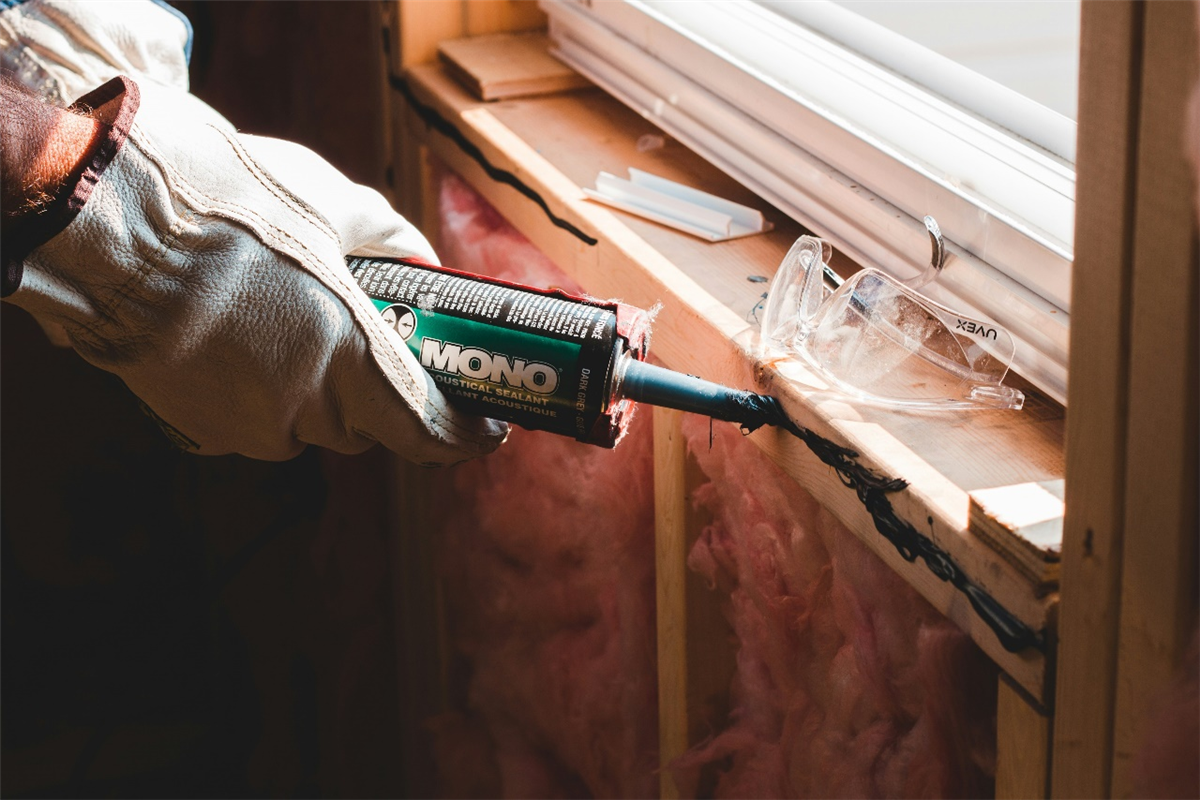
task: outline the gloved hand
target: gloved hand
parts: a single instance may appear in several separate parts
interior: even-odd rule
[[[182,15],[150,2],[33,0],[0,10],[0,63],[43,96],[63,102],[117,74],[131,75],[121,95],[101,93],[88,101],[110,128],[97,160],[70,199],[84,208],[63,231],[24,259],[24,278],[9,300],[30,310],[53,337],[57,331],[88,360],[121,376],[180,444],[203,453],[237,452],[260,458],[288,458],[310,442],[351,453],[377,441],[419,463],[447,463],[492,450],[504,437],[506,425],[456,413],[347,276],[343,254],[434,257],[423,237],[400,218],[377,193],[353,184],[312,152],[293,144],[239,135],[220,115],[186,93],[190,27]]]
[[[119,148],[68,227],[26,257],[19,287],[7,299],[45,322],[61,325],[73,346],[87,361],[119,375],[186,447],[206,454],[239,453],[261,459],[287,459],[311,443],[343,452],[358,452],[377,441],[418,464],[450,463],[491,451],[505,438],[506,425],[452,410],[396,333],[387,326],[351,278],[343,262],[346,254],[435,258],[425,239],[372,190],[353,184],[320,157],[297,144],[237,134],[221,116],[186,91],[120,77],[84,100],[110,128],[104,146]]]

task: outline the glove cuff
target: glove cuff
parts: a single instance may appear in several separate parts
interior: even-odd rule
[[[94,187],[126,141],[140,102],[139,88],[132,80],[118,76],[82,97],[70,106],[71,110],[85,112],[102,124],[101,132],[92,146],[92,150],[60,188],[44,213],[31,214],[16,222],[3,240],[3,273],[0,282],[0,297],[7,297],[19,288],[23,275],[25,258],[35,249],[61,233],[75,218],[87,203]]]

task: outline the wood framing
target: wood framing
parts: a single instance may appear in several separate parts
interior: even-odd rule
[[[1168,685],[1193,634],[1196,622],[1198,453],[1197,408],[1197,347],[1200,251],[1197,246],[1194,170],[1183,154],[1185,135],[1200,136],[1200,131],[1186,131],[1185,116],[1192,89],[1200,76],[1195,3],[1148,3],[1144,10],[1132,282],[1130,286],[1128,401],[1124,526],[1111,795],[1124,798],[1133,792],[1131,763],[1146,739],[1156,696]]]
[[[860,462],[876,473],[904,477],[912,486],[890,500],[897,514],[944,552],[1003,606],[1033,630],[1043,631],[1053,599],[968,531],[968,488],[1059,479],[1061,416],[1035,400],[1029,415],[983,414],[935,419],[852,408],[786,378],[751,353],[753,330],[746,317],[761,295],[761,287],[746,278],[770,272],[799,232],[795,224],[781,218],[771,234],[715,245],[586,202],[581,190],[601,170],[635,166],[712,189],[745,203],[757,202],[695,156],[676,146],[658,154],[638,154],[633,143],[650,125],[596,90],[489,105],[477,102],[435,66],[409,69],[407,87],[425,117],[410,116],[412,129],[430,131],[425,141],[432,151],[479,190],[556,263],[594,293],[648,307],[664,303],[656,322],[655,352],[668,366],[732,385],[755,386],[780,397],[794,419],[822,436],[860,452]],[[1045,659],[1037,650],[1009,653],[959,590],[936,576],[922,561],[909,562],[877,531],[875,521],[840,477],[800,442],[785,432],[764,430],[750,437],[937,607],[957,622],[1032,695],[1042,698]],[[538,201],[495,175],[515,176]],[[451,126],[439,132],[429,122],[431,113]],[[985,460],[970,457],[980,450],[998,455]]]
[[[438,47],[441,42],[497,32],[538,30],[545,27],[545,15],[537,7],[536,0],[380,0],[382,35],[387,55],[389,81],[393,82],[410,66],[435,62],[438,58]],[[394,204],[409,220],[423,220],[425,212],[421,206],[421,196],[410,183],[423,167],[419,144],[402,122],[405,112],[404,99],[393,92],[389,98],[394,158],[391,173]]]
[[[1047,796],[1050,773],[1050,717],[1044,710],[1036,709],[1005,680],[1001,679],[998,686],[997,719],[996,800],[1026,800]]]
[[[1187,93],[1196,80],[1195,6],[1191,3],[1084,3],[1079,121],[1076,244],[1067,440],[1066,504],[1054,738],[1052,794],[1056,797],[1127,796],[1131,790],[1128,765],[1144,733],[1150,698],[1167,683],[1193,623],[1196,571],[1196,397],[1197,257],[1191,169],[1184,160],[1182,119]]]
[[[657,625],[659,698],[660,790],[662,798],[706,796],[710,775],[700,774],[697,785],[678,785],[669,767],[672,761],[725,725],[729,710],[729,688],[735,669],[732,629],[722,612],[719,597],[702,577],[685,568],[687,556],[709,518],[688,506],[693,489],[703,480],[701,471],[686,449],[681,426],[684,413],[670,409],[654,408],[654,451]]]
[[[1136,129],[1136,98],[1141,42],[1137,39],[1142,9],[1137,2],[1086,3],[1083,13],[1077,171],[1076,273],[1087,278],[1074,280],[1069,397],[1088,395],[1088,401],[1073,405],[1067,421],[1067,464],[1057,685],[1052,796],[1100,798],[1108,794],[1123,523],[1128,339],[1123,320],[1127,317]]]
[[[843,404],[798,364],[767,359],[756,351],[752,314],[763,288],[750,279],[768,276],[801,229],[676,143],[642,154],[633,143],[654,126],[597,89],[486,104],[471,96],[434,64],[439,40],[488,31],[533,28],[541,21],[531,3],[474,0],[428,3],[388,3],[393,117],[397,203],[413,220],[434,219],[427,185],[429,154],[450,166],[587,291],[647,307],[660,303],[653,353],[669,367],[778,396],[793,419],[827,440],[854,450],[861,465],[879,475],[906,479],[909,487],[888,497],[897,520],[911,527],[1023,625],[1043,636],[1042,649],[1007,650],[960,590],[898,551],[840,476],[801,442],[781,431],[761,430],[750,438],[922,595],[966,631],[1006,674],[999,687],[997,797],[1100,797],[1130,793],[1129,761],[1143,735],[1150,698],[1168,679],[1195,624],[1196,564],[1198,254],[1189,167],[1182,161],[1181,100],[1196,75],[1195,4],[1130,0],[1084,3],[1083,15],[1069,413],[1034,392],[1022,413],[907,416]],[[721,658],[706,664],[699,645],[712,638],[720,615],[702,607],[682,561],[702,522],[691,517],[684,498],[692,480],[676,412],[655,410],[655,460],[661,755],[664,766],[693,743],[695,721],[731,669]],[[762,209],[777,227],[768,234],[715,246],[588,202],[580,191],[602,170],[619,174],[632,165]],[[663,797],[689,795],[665,769],[660,777]]]
[[[655,408],[654,413],[654,451],[658,691],[660,764],[664,767],[660,775],[661,797],[665,800],[681,797],[681,793],[666,765],[688,749],[687,613],[686,568],[687,541],[686,476],[686,447],[681,426],[684,413],[668,409]]]

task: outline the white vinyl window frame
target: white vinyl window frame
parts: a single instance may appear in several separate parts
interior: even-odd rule
[[[707,0],[698,3],[658,0],[541,0],[557,55],[626,104],[862,264],[879,267],[903,279],[920,273],[928,263],[930,248],[922,217],[933,214],[948,240],[948,265],[938,281],[923,291],[945,305],[996,320],[1010,331],[1017,345],[1014,368],[1050,396],[1065,404],[1074,201],[1074,168],[1064,157],[998,126],[751,0]]]

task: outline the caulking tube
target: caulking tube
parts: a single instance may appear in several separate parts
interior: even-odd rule
[[[634,403],[641,402],[695,412],[755,428],[765,423],[778,424],[781,411],[774,399],[729,388],[644,363],[649,343],[650,319],[646,311],[627,305],[574,296],[558,290],[544,290],[436,266],[414,259],[350,258],[346,260],[352,275],[454,405],[466,411],[515,423],[529,429],[548,431],[600,446],[614,447],[627,429]]]
[[[613,448],[627,427],[635,401],[669,407],[736,422],[749,431],[766,424],[783,427],[798,437],[854,490],[874,519],[876,527],[910,562],[921,556],[936,575],[966,593],[973,608],[996,633],[1004,647],[1013,652],[1042,645],[1042,638],[972,582],[945,552],[896,514],[885,494],[904,488],[905,481],[878,476],[855,461],[857,454],[794,424],[775,398],[733,389],[644,363],[649,338],[649,315],[638,308],[514,284],[409,260],[351,258],[346,261],[355,278],[450,399],[463,410]]]

